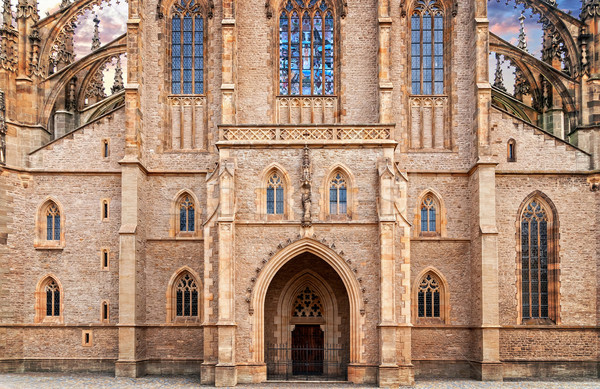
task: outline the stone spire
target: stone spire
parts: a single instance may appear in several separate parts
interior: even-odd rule
[[[113,94],[123,89],[124,89],[123,74],[122,72],[120,56],[118,56],[115,70],[114,81],[111,91]]]
[[[101,44],[99,36],[99,25],[100,21],[97,15],[95,15],[93,20],[94,24],[94,30],[92,42],[91,51],[94,51],[100,48]]]
[[[520,23],[520,27],[517,47],[522,50],[527,51],[527,47],[526,34],[524,28],[524,22],[525,18],[524,14],[524,10],[522,10],[519,19]]]
[[[61,0],[61,3],[59,8],[62,9],[66,8],[67,7],[71,4],[69,0]]]
[[[498,53],[496,53],[495,56],[496,60],[496,64],[495,75],[493,86],[496,88],[506,92],[506,89],[503,83],[503,75],[501,67],[502,62]]]
[[[31,18],[36,23],[39,19],[38,9],[37,4],[37,0],[19,0],[17,7],[17,19],[24,18]]]
[[[2,22],[0,26],[0,28],[5,29],[12,29],[13,25],[12,24],[12,16],[10,0],[4,0],[3,3],[2,18]]]

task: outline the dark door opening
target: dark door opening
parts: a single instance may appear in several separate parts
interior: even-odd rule
[[[292,333],[292,357],[293,375],[323,375],[324,350],[324,334],[319,325],[296,325]]]

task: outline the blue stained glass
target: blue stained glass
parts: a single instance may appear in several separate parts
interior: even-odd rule
[[[417,15],[413,15],[411,18],[411,29],[414,31],[420,31],[420,17]]]
[[[174,83],[179,82],[180,82],[180,70],[173,70],[172,73],[172,78]]]
[[[194,208],[192,207],[191,206],[188,210],[188,231],[194,231],[195,229],[195,217]]]
[[[432,94],[432,83],[430,82],[423,82],[423,94],[428,95]]]
[[[55,215],[54,218],[54,240],[60,240],[60,227],[61,229],[60,222],[60,217],[59,215]]]
[[[344,187],[339,189],[339,213],[344,215],[347,211],[347,197],[346,188]]]
[[[184,57],[190,57],[193,55],[192,46],[191,44],[185,44],[183,47],[183,51]],[[191,36],[190,38],[190,43],[191,41]]]
[[[433,207],[429,209],[429,231],[431,232],[436,231],[436,216],[435,207],[434,209]]]
[[[47,240],[53,240],[53,235],[52,231],[53,223],[53,216],[51,215],[47,215]]]
[[[180,206],[180,231],[187,231],[186,209],[186,208],[182,206],[181,208]]]
[[[412,56],[414,57],[411,57],[411,68],[414,69],[419,69],[420,67],[420,57],[416,56]]]
[[[323,11],[325,11],[327,8],[327,3],[326,5],[325,1],[322,1],[320,5],[320,9]]]
[[[291,60],[291,69],[296,70],[300,69],[300,58],[298,57],[292,57]]]
[[[184,82],[183,87],[183,93],[186,94],[191,94],[192,92],[192,83],[190,82]]]
[[[334,186],[334,188],[330,188],[330,214],[337,214],[337,190]]]
[[[199,82],[195,84],[195,93],[198,94],[203,94],[203,82]]]
[[[411,31],[411,42],[413,42],[413,44],[421,42],[420,41],[420,30],[414,31],[415,30]],[[418,48],[418,45],[417,46]]]
[[[285,31],[281,31],[280,34],[280,51],[284,49],[287,54],[288,48],[287,49],[288,40],[288,35],[287,28]]]
[[[421,231],[426,232],[428,227],[427,220],[427,208],[423,207],[421,210]]]
[[[420,94],[420,82],[413,82],[412,85],[412,93],[415,94]]]
[[[309,4],[309,8],[313,7],[317,2],[319,0],[310,0]]]
[[[434,46],[434,54],[440,58],[441,59],[443,55],[443,43],[435,43]]]
[[[192,18],[188,16],[185,16],[183,20],[183,27],[184,31],[192,31],[193,29],[192,22]]]
[[[423,68],[426,69],[430,69],[432,66],[432,58],[428,56],[423,58]]]
[[[437,30],[443,30],[443,17],[439,15],[436,15],[434,18],[434,28]]]
[[[289,92],[288,83],[283,81],[281,81],[280,86],[280,94],[283,95],[287,95]],[[287,77],[286,78],[287,80]]]
[[[423,16],[423,32],[431,30],[432,26],[432,20],[431,16],[427,13],[426,12]]]
[[[195,69],[199,70],[203,69],[203,57],[195,57]]]
[[[293,8],[293,4],[292,6],[291,0],[289,1],[288,2],[286,6],[286,10],[288,11],[291,11]]]
[[[195,29],[197,33],[200,32],[200,33],[203,32],[203,18],[197,17],[195,19]]]
[[[325,63],[326,75],[333,75],[333,62],[334,62],[332,57],[326,57],[325,59]]]
[[[443,31],[434,30],[434,41],[437,42],[443,42]]]
[[[175,94],[179,94],[181,93],[180,84],[179,82],[173,82],[172,85],[172,93]]]
[[[300,8],[303,8],[304,6],[303,0],[295,0],[297,4]]]
[[[183,81],[186,82],[191,82],[192,80],[192,71],[190,70],[185,69],[183,73]],[[190,64],[191,66],[191,63]]]
[[[174,31],[172,34],[172,40],[174,43],[175,44],[179,43],[181,39],[181,32],[177,31]]]
[[[194,74],[195,80],[193,80],[197,83],[201,81],[202,81],[203,77],[203,70],[196,70]]]
[[[272,214],[276,213],[273,211],[275,210],[274,205],[274,188],[270,187],[272,188],[267,188],[267,214]]]
[[[435,82],[435,94],[442,94],[444,93],[443,88],[443,82]]]
[[[172,20],[172,30],[175,31],[180,31],[181,27],[181,21],[179,17],[174,17]]]
[[[175,56],[180,56],[181,53],[180,48],[181,46],[177,44],[174,44],[172,47],[172,55]]]
[[[310,56],[304,56],[302,62],[302,68],[310,70],[311,66],[310,65]]]
[[[276,213],[278,214],[282,214],[284,213],[283,209],[284,197],[284,191],[282,187],[278,187],[276,190]]]
[[[188,70],[186,69],[191,69],[192,67],[192,57],[184,57],[184,60],[183,65],[185,70],[184,71],[184,75],[187,74],[188,74]],[[191,74],[191,72],[189,72],[190,76]]]
[[[319,95],[323,93],[323,88],[322,90],[323,85],[322,80],[322,71],[320,70],[315,70],[314,81],[314,93],[315,95]]]
[[[432,72],[430,68],[425,68],[424,66],[423,73],[423,80],[424,84],[426,83],[430,83],[430,82],[432,79]]]
[[[429,41],[425,42],[425,40],[422,47],[422,53],[424,57],[430,57],[432,53],[432,46],[430,42]],[[425,37],[425,34],[424,35]]]

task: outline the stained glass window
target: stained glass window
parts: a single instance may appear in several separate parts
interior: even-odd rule
[[[195,280],[189,273],[185,273],[178,281],[176,284],[176,316],[198,316],[198,288]]]
[[[436,206],[434,201],[431,196],[427,196],[422,202],[421,207],[421,232],[436,232]]]
[[[411,76],[412,94],[423,95],[435,95],[444,93],[444,23],[442,11],[435,1],[429,0],[418,0],[410,20],[411,26]]]
[[[343,214],[347,213],[347,192],[346,181],[344,177],[339,173],[337,173],[330,183],[330,214]]]
[[[47,229],[46,240],[60,240],[60,230],[61,226],[60,219],[60,213],[56,204],[53,203],[48,206],[46,213],[46,225]]]
[[[173,94],[204,94],[204,19],[202,15],[202,9],[196,0],[178,0],[173,6],[172,10],[171,27],[171,90]]]
[[[279,94],[284,95],[334,95],[334,20],[333,11],[329,3],[325,0],[288,0],[284,5],[279,18],[279,86]]]
[[[440,284],[436,278],[431,274],[427,274],[420,282],[418,292],[418,317],[440,317]]]
[[[46,297],[46,316],[60,316],[60,291],[55,281],[51,279],[45,287]]]
[[[267,214],[284,214],[284,189],[282,179],[278,173],[273,173],[270,177],[268,181],[267,188]]]
[[[549,282],[548,271],[548,228],[549,220],[546,211],[539,201],[534,199],[526,206],[521,218],[521,269],[522,315],[523,319],[536,318],[549,318],[549,297],[548,286]]]
[[[191,232],[195,231],[195,215],[194,204],[192,200],[189,195],[185,195],[180,202],[179,206],[180,212],[180,232]]]

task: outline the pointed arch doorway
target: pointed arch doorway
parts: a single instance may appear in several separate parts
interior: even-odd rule
[[[264,312],[265,359],[268,379],[307,380],[313,379],[324,380],[329,379],[346,380],[349,358],[350,336],[350,304],[344,284],[334,269],[323,260],[311,253],[302,253],[285,264],[273,277],[266,294]]]

